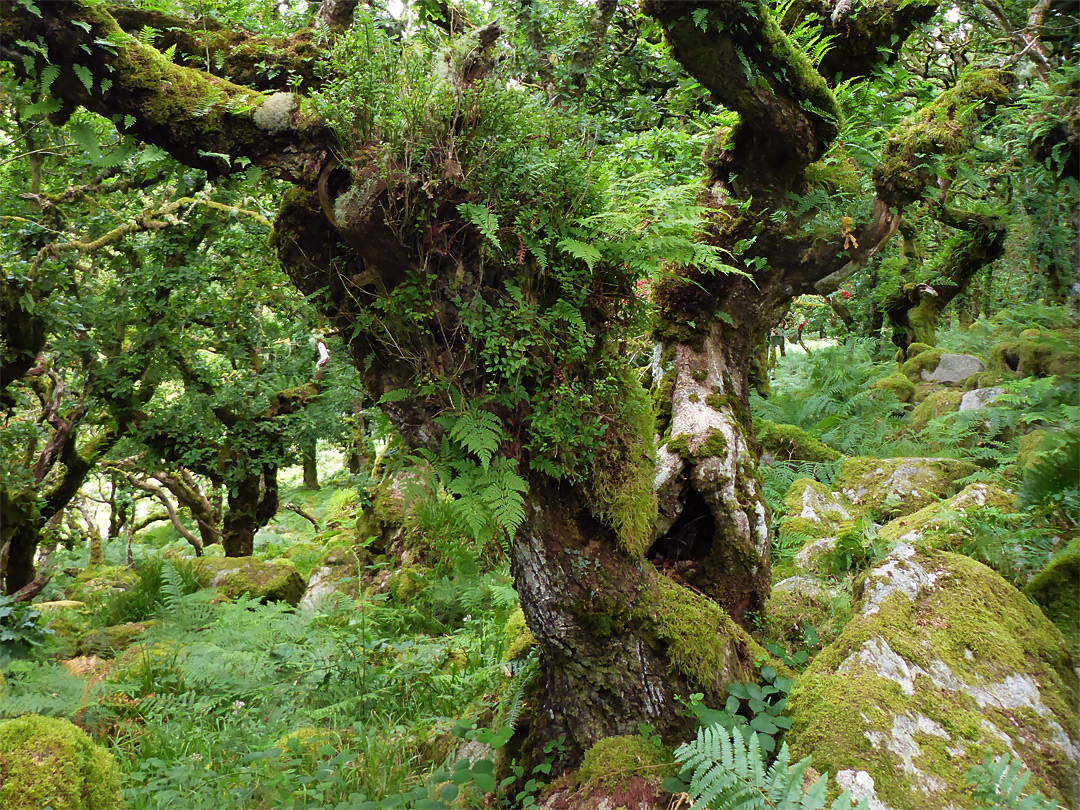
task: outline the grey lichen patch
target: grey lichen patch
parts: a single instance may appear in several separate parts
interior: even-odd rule
[[[254,110],[253,119],[256,126],[273,134],[286,130],[291,126],[291,117],[297,106],[295,98],[291,92],[279,92],[266,97],[265,101]]]
[[[835,534],[843,524],[851,522],[859,516],[861,510],[856,510],[844,496],[832,492],[818,481],[809,478],[796,480],[791,486],[785,498],[785,507],[786,515],[781,524],[782,530],[789,532],[797,532],[815,538],[827,537]]]
[[[968,557],[942,552],[919,553],[903,545],[868,576],[856,617],[847,624],[838,640],[821,653],[794,688],[788,706],[794,723],[788,741],[797,757],[813,752],[815,767],[825,770],[871,773],[880,806],[918,810],[974,806],[962,775],[990,748],[1017,753],[1034,775],[1032,786],[1061,799],[1074,795],[1080,748],[1072,730],[1077,708],[1077,680],[1057,629],[1023,596],[998,575]]]

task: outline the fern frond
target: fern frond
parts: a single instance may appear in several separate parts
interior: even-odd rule
[[[740,733],[717,724],[699,729],[695,740],[681,745],[675,752],[676,759],[692,772],[689,792],[694,808],[714,810],[825,810],[827,777],[823,776],[807,789],[803,789],[803,779],[810,762],[809,757],[791,766],[788,747],[784,744],[771,767],[766,771],[758,735],[750,734],[748,743]],[[851,796],[845,790],[831,806],[831,810],[851,810]],[[864,798],[854,810],[868,810],[868,801]]]

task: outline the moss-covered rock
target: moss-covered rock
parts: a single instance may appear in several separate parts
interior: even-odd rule
[[[904,358],[905,359],[909,360],[924,352],[933,350],[935,348],[928,344],[920,342],[913,342],[907,347]]]
[[[97,654],[110,657],[126,649],[139,636],[147,631],[155,622],[129,622],[95,630],[83,636],[79,643],[79,651],[85,654]]]
[[[526,623],[523,611],[519,606],[509,617],[504,628],[504,634],[503,661],[508,662],[524,657],[537,643],[535,638]]]
[[[407,565],[391,573],[385,583],[386,590],[396,602],[404,603],[409,601],[423,590],[427,586],[421,567],[413,565]]]
[[[889,522],[880,529],[878,534],[881,539],[891,542],[900,541],[913,544],[931,537],[930,545],[954,551],[967,536],[956,523],[956,518],[971,511],[986,508],[994,508],[1001,512],[1016,512],[1018,499],[1011,493],[986,483],[976,483],[968,486],[955,496],[929,505],[912,514],[903,516]]]
[[[903,543],[863,579],[855,614],[838,639],[817,657],[793,688],[787,705],[793,726],[786,738],[796,758],[812,754],[816,768],[852,779],[861,772],[874,781],[879,807],[912,810],[975,807],[963,774],[990,749],[1017,753],[1034,775],[1031,786],[1071,803],[1077,784],[1077,681],[1059,631],[1031,602],[993,571],[967,557],[944,552],[919,552]]]
[[[821,580],[808,576],[799,575],[780,581],[772,589],[761,626],[761,637],[780,644],[791,653],[804,649],[806,645],[806,632],[804,626],[808,625],[814,628],[821,643],[827,645],[837,638],[851,615],[851,600],[847,594],[823,584]]]
[[[763,419],[755,418],[753,424],[762,453],[782,461],[793,460],[819,462],[834,461],[839,459],[841,454],[823,443],[801,428],[794,425],[779,424]]]
[[[1017,466],[1022,473],[1034,465],[1040,458],[1040,454],[1050,443],[1051,432],[1042,428],[1020,436],[1017,459]]]
[[[68,599],[84,602],[93,607],[99,606],[118,593],[134,586],[139,580],[139,575],[132,569],[125,566],[93,565],[83,570],[76,577],[76,581],[68,590],[67,595]]]
[[[930,421],[940,416],[957,411],[964,395],[964,391],[949,389],[945,389],[930,393],[911,413],[909,419],[909,426],[912,431],[920,431],[926,427]]]
[[[299,604],[305,589],[305,583],[295,565],[290,561],[281,559],[267,562],[250,557],[208,558],[203,557],[195,560],[191,566],[194,574],[201,587],[214,587],[230,598],[246,595],[264,602],[285,601],[295,606]]]
[[[1024,592],[1041,606],[1044,612],[1058,627],[1070,643],[1075,660],[1080,652],[1080,539],[1073,539],[1063,550],[1053,557],[1047,566],[1024,587]]]
[[[1028,337],[1020,337],[1000,342],[991,351],[988,369],[1003,376],[1016,378],[1030,376],[1038,377],[1053,376],[1064,377],[1080,373],[1080,354],[1074,333],[1045,330]]]
[[[340,543],[336,543],[326,548],[322,556],[314,566],[301,602],[302,607],[313,608],[333,593],[340,593],[354,598],[359,595],[361,579],[366,567],[373,561],[370,554],[364,546]]]
[[[83,731],[66,720],[29,715],[0,723],[0,806],[8,810],[39,810],[48,806],[56,810],[113,810],[120,807],[120,784],[118,767],[112,755],[91,740]]]
[[[960,489],[956,481],[975,472],[977,468],[969,462],[946,458],[904,458],[882,459],[862,457],[850,457],[843,460],[838,488],[855,506],[881,517],[893,518],[912,513],[938,500],[952,496]]]
[[[874,389],[892,392],[898,401],[908,404],[914,403],[916,391],[915,384],[906,376],[898,371],[877,380],[870,387]]]
[[[925,382],[923,375],[924,370],[928,374],[937,368],[940,358],[946,352],[938,349],[928,349],[917,353],[901,365],[899,373],[915,384]]]
[[[184,677],[180,666],[187,654],[186,650],[174,641],[160,641],[152,643],[141,643],[131,646],[115,659],[109,670],[110,680],[127,683],[133,683],[141,686],[144,692],[177,693],[184,691]]]
[[[787,533],[799,533],[814,538],[820,538],[834,535],[843,525],[856,519],[863,510],[855,509],[848,499],[831,491],[818,481],[811,479],[798,479],[791,485],[785,498],[785,516],[781,523],[781,530]]]

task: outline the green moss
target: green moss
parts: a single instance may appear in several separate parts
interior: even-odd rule
[[[911,359],[915,357],[919,354],[926,351],[933,350],[933,346],[929,344],[918,342],[913,342],[906,348],[906,359]]]
[[[120,788],[119,771],[113,757],[102,747],[93,743],[83,731],[66,720],[28,715],[0,723],[0,806],[8,810],[36,810],[50,806],[55,810],[113,810],[120,807]]]
[[[960,154],[967,148],[976,130],[979,120],[978,112],[984,104],[994,105],[1008,95],[1005,70],[989,69],[967,72],[954,87],[938,96],[932,103],[904,121],[891,133],[873,177],[880,197],[894,207],[902,207],[918,199],[933,175],[934,167],[925,155],[951,156]]]
[[[1051,433],[1044,429],[1037,429],[1020,437],[1017,458],[1017,466],[1021,471],[1025,471],[1039,461],[1044,450],[1049,442]]]
[[[93,607],[100,605],[119,592],[129,589],[139,581],[139,576],[134,570],[125,566],[96,565],[87,567],[76,576],[75,584],[69,589],[67,594],[70,600],[82,601]]]
[[[1074,539],[1051,560],[1049,564],[1024,587],[1024,593],[1036,601],[1069,641],[1075,659],[1080,651],[1080,539]]]
[[[586,751],[578,773],[578,778],[584,786],[611,790],[624,784],[631,776],[641,776],[648,779],[662,779],[675,774],[676,770],[673,754],[669,748],[657,744],[639,735],[624,735],[601,739]]]
[[[952,496],[958,490],[955,481],[976,472],[977,467],[969,462],[947,458],[903,458],[881,459],[869,457],[845,457],[841,463],[841,474],[836,486],[851,502],[865,511],[890,519],[914,512],[940,499]]]
[[[951,540],[966,540],[968,535],[957,528],[950,528],[954,517],[960,514],[985,508],[992,508],[1004,513],[1016,512],[1017,500],[1015,496],[996,487],[983,483],[976,483],[968,486],[952,498],[931,504],[913,513],[892,520],[880,529],[878,535],[881,539],[890,542],[907,537],[918,539],[928,532],[935,533],[931,546],[939,547],[955,545]]]
[[[509,662],[525,656],[536,644],[536,640],[526,623],[523,611],[519,606],[508,618],[503,633],[504,644],[503,651],[503,661]]]
[[[750,663],[760,658],[771,659],[764,649],[755,642],[713,601],[675,583],[663,576],[659,576],[657,596],[654,607],[659,620],[658,635],[668,643],[668,655],[674,666],[694,684],[705,689],[713,689],[737,681],[750,679],[755,674]]]
[[[957,411],[964,394],[963,391],[949,389],[931,392],[912,412],[909,418],[909,426],[912,431],[920,431],[926,427],[930,421],[945,414]]]
[[[654,486],[656,455],[654,433],[656,424],[648,396],[634,375],[627,368],[619,367],[617,401],[609,404],[614,420],[605,437],[605,444],[597,453],[592,466],[591,481],[595,504],[601,519],[614,529],[619,545],[632,557],[643,557],[652,539],[658,508]]]
[[[244,595],[267,602],[285,601],[293,605],[298,605],[307,586],[296,567],[291,561],[282,559],[266,562],[250,557],[202,558],[195,559],[192,565],[193,572],[201,587],[218,587],[224,595],[234,598]]]
[[[896,591],[878,601],[876,613],[861,612],[845,627],[838,640],[820,654],[792,690],[788,705],[793,724],[787,739],[795,756],[813,755],[815,768],[833,772],[848,768],[864,768],[874,777],[879,798],[893,807],[934,810],[952,803],[965,807],[962,774],[981,758],[987,744],[1004,751],[1001,740],[984,729],[984,718],[1012,737],[1011,743],[1033,771],[1037,787],[1060,797],[1071,794],[1076,778],[1066,754],[1050,743],[1054,736],[1049,721],[1070,729],[1076,714],[1077,682],[1059,632],[1031,603],[993,571],[966,557],[940,551],[916,554],[910,561],[932,575],[935,583],[912,594]],[[1017,708],[1003,709],[991,700],[980,704],[968,690],[988,688],[1019,676],[1029,678],[1050,714],[1041,717],[1021,699],[1002,699]],[[918,778],[906,772],[890,742],[899,721],[912,735],[918,749],[910,749],[915,768],[940,782],[940,791],[912,790]],[[868,649],[885,644],[904,664],[885,658],[883,669],[875,669],[861,657]],[[868,594],[884,573],[872,572],[863,583]],[[942,728],[950,740],[927,730]],[[919,715],[931,722],[915,723]]]
[[[1018,338],[1000,342],[992,349],[987,370],[1008,377],[1020,377],[1029,376],[1042,377],[1051,376],[1066,377],[1080,373],[1080,352],[1077,348],[1075,336],[1064,332],[1042,331],[1034,338]]]
[[[688,400],[692,403],[698,403],[701,401],[699,396],[697,392],[691,392],[688,396]]]
[[[755,418],[753,424],[761,450],[771,454],[779,460],[792,460],[822,462],[839,460],[841,454],[826,445],[804,430],[794,425],[779,424],[763,419]]]
[[[921,352],[901,365],[899,373],[908,378],[911,382],[916,384],[924,382],[922,375],[923,370],[932,373],[940,363],[940,358],[946,352],[938,349],[932,349]]]
[[[792,483],[784,500],[785,514],[781,524],[783,532],[803,534],[813,538],[820,538],[834,535],[841,526],[857,517],[863,512],[833,493],[824,485],[814,479],[802,478]]]
[[[914,383],[906,376],[898,372],[889,375],[875,381],[871,386],[872,388],[891,392],[898,401],[909,404],[914,401],[916,391]]]
[[[406,566],[392,573],[386,582],[386,590],[396,602],[404,604],[423,591],[426,586],[421,567],[415,566]]]
[[[83,654],[98,654],[107,658],[128,648],[136,638],[147,631],[154,622],[129,622],[123,624],[115,625],[94,631],[84,636],[79,643],[79,651]]]

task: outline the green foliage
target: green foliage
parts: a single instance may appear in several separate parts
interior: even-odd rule
[[[689,775],[688,793],[695,806],[715,810],[764,810],[769,807],[778,810],[821,810],[827,806],[832,810],[848,810],[852,807],[850,793],[845,790],[831,804],[826,805],[827,775],[822,775],[806,789],[803,785],[810,759],[806,758],[792,766],[786,743],[782,746],[774,762],[766,770],[758,734],[750,734],[748,740],[718,724],[698,729],[696,739],[682,745],[674,753]],[[677,792],[687,788],[681,780],[673,779],[664,784],[667,789]],[[867,810],[869,801],[864,799],[856,806],[856,810]]]
[[[882,559],[889,551],[888,545],[878,537],[875,526],[868,516],[861,516],[852,526],[843,528],[837,533],[835,545],[823,555],[822,561],[826,570],[833,574],[840,574],[855,570],[861,570],[872,566]]]
[[[28,601],[16,602],[13,597],[0,594],[0,667],[5,666],[14,658],[28,657],[35,648],[41,647],[52,633],[42,620],[42,614]]]
[[[847,455],[866,455],[884,457],[912,455],[913,444],[898,438],[898,425],[905,412],[904,406],[888,393],[872,389],[869,384],[888,373],[885,362],[875,358],[876,342],[851,337],[841,345],[823,347],[809,356],[790,353],[779,363],[775,384],[776,392],[767,399],[751,394],[751,405],[755,415],[780,424],[791,424],[802,428],[827,445]]]
[[[195,593],[199,588],[190,564],[180,561],[167,561],[154,555],[137,567],[139,578],[133,586],[121,592],[111,599],[104,612],[103,620],[106,625],[143,621],[152,618],[158,610],[173,611],[179,606],[183,595]]]
[[[1025,469],[1020,492],[1022,505],[1050,518],[1074,531],[1080,527],[1080,483],[1076,473],[1080,466],[1080,435],[1075,431],[1050,433],[1049,446],[1041,450],[1034,462]]]
[[[996,758],[988,748],[981,763],[974,766],[965,774],[965,779],[974,789],[974,798],[981,803],[977,806],[999,810],[1056,810],[1059,803],[1055,800],[1048,800],[1038,791],[1031,794],[1024,794],[1024,789],[1032,775],[1018,757],[1013,757],[1007,752]]]
[[[790,719],[783,715],[788,695],[794,683],[793,679],[782,676],[771,665],[761,665],[762,683],[732,683],[727,690],[728,695],[723,710],[716,710],[703,705],[700,694],[691,696],[689,708],[703,727],[718,725],[727,729],[739,732],[747,743],[756,736],[761,750],[769,755],[775,753],[778,737],[792,725]]]

